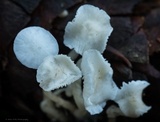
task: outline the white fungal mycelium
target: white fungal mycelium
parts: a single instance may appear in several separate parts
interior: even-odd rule
[[[146,81],[142,80],[138,80],[136,81],[132,81],[127,84],[128,83],[123,82],[123,86],[121,88],[117,93],[117,95],[115,101],[116,102],[117,102],[122,112],[125,116],[132,117],[138,117],[142,115],[152,108],[149,106],[145,105],[142,99],[142,94],[144,89],[148,86],[149,86],[149,83]]]
[[[84,51],[88,50],[89,49],[95,49],[101,52],[101,53],[105,50],[107,41],[113,29],[110,24],[110,18],[107,13],[103,10],[102,10],[95,6],[86,4],[87,5],[82,5],[77,11],[76,15],[72,22],[68,22],[68,23],[65,29],[64,40],[64,44],[71,49],[74,49],[78,53],[82,55]]]
[[[101,112],[102,112],[103,108],[106,104],[106,101],[114,99],[117,92],[118,87],[116,85],[113,81],[112,77],[113,73],[113,71],[109,63],[103,57],[98,50],[88,50],[86,51],[85,51],[82,57],[82,60],[81,67],[84,79],[84,83],[83,94],[84,102],[86,110],[90,112],[90,114],[97,114]]]
[[[45,91],[49,91],[60,88],[61,87],[68,85],[79,79],[82,75],[80,70],[68,56],[64,55],[57,55],[55,56],[48,56],[48,57],[44,59],[43,63],[38,67],[37,72],[37,80],[40,84],[40,87],[44,89]]]
[[[42,62],[44,58],[50,55],[57,55],[59,51],[59,49],[58,44],[56,40],[49,31],[46,30],[40,27],[36,26],[31,26],[33,27],[29,27],[25,28],[18,33],[14,41],[13,49],[16,56],[19,61],[24,65],[29,68],[37,69],[38,67]]]

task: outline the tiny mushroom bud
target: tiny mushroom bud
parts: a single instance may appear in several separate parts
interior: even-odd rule
[[[40,84],[40,87],[44,89],[42,90],[49,91],[60,88],[61,87],[68,85],[79,79],[82,75],[80,70],[73,62],[68,56],[64,55],[57,55],[55,56],[48,56],[48,57],[44,59],[43,63],[38,67],[37,72],[37,77],[36,75],[37,80]]]
[[[28,27],[20,31],[17,35],[14,41],[14,45],[13,46],[14,52],[18,60],[24,65],[29,68],[37,69],[38,67],[42,62],[44,58],[50,55],[57,55],[59,51],[59,49],[58,44],[56,40],[49,31],[46,30],[40,27],[36,26],[31,26],[33,27]]]
[[[114,105],[112,105],[108,107],[106,111],[107,116],[108,118],[108,122],[118,122],[116,120],[117,118],[116,117],[120,116],[124,116],[122,110],[121,112],[120,108]]]
[[[63,10],[58,16],[61,18],[67,17],[69,13],[67,10]]]
[[[103,108],[106,104],[107,99],[108,100],[112,100],[115,98],[118,88],[114,82],[112,78],[113,72],[112,68],[111,68],[109,63],[103,57],[99,51],[95,50],[91,49],[93,50],[89,50],[85,51],[82,57],[82,60],[81,67],[84,78],[84,82],[83,95],[85,107],[92,115],[95,114],[102,112]]]
[[[142,100],[142,93],[145,88],[149,85],[149,83],[143,80],[141,81],[142,80],[138,80],[136,81],[132,81],[127,84],[128,83],[123,82],[123,85],[117,94],[115,101],[116,102],[117,102],[121,110],[125,116],[132,117],[139,117],[139,116],[144,114],[145,113],[150,109],[152,108],[150,106],[146,106]]]
[[[107,13],[103,10],[102,10],[97,7],[90,5],[82,5],[77,11],[76,15],[72,22],[68,22],[68,23],[65,29],[64,40],[64,44],[71,49],[74,49],[78,53],[82,55],[84,51],[88,50],[89,49],[95,49],[101,52],[101,53],[105,50],[107,41],[113,29],[110,24],[110,18]]]
[[[114,105],[110,106],[106,111],[106,115],[107,113],[108,118],[115,118],[116,120],[116,117],[123,115],[123,113],[120,108]]]

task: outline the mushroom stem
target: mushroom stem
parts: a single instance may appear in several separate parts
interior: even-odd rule
[[[74,114],[77,118],[81,118],[85,116],[86,114],[86,110],[85,110],[83,98],[82,93],[82,89],[81,82],[82,84],[82,80],[81,78],[79,79],[73,83],[68,86],[66,90],[66,95],[69,96],[73,96],[75,102],[77,106],[77,109]],[[80,69],[81,62],[81,59],[79,59],[76,64]]]
[[[68,53],[68,55],[73,61],[77,59],[76,58],[80,55],[77,53],[76,52],[74,49],[72,50]]]
[[[44,94],[43,93],[44,97],[43,100],[40,105],[41,108],[43,112],[45,112],[48,117],[52,120],[54,119],[59,120],[62,122],[65,122],[67,119],[63,113],[56,109],[54,104],[53,103],[50,99],[51,98],[49,98]]]
[[[48,97],[54,102],[59,105],[68,110],[72,113],[76,110],[76,107],[69,102],[64,100],[61,98],[57,96],[53,93],[52,92],[48,92],[44,91],[44,94]]]
[[[108,45],[107,44],[106,50],[114,54],[123,60],[128,66],[128,67],[132,68],[132,64],[131,63],[124,55],[114,48],[112,46]]]
[[[78,79],[77,81],[72,84],[71,85],[72,89],[72,93],[76,104],[78,108],[79,109],[84,113],[86,113],[84,105],[84,102],[82,94],[83,94],[81,83],[82,83],[82,79]],[[79,59],[76,64],[80,69],[81,67],[81,63],[82,59]]]

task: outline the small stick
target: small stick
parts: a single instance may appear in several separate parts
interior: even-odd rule
[[[120,58],[124,60],[123,61],[128,65],[128,67],[132,68],[132,65],[130,61],[121,53],[117,50],[111,46],[107,45],[106,50],[114,54]]]

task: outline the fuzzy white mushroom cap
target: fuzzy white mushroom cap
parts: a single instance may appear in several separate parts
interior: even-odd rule
[[[103,108],[106,104],[107,99],[108,100],[112,100],[115,98],[117,91],[118,88],[112,79],[113,71],[109,63],[103,57],[99,51],[95,50],[88,50],[86,51],[85,51],[82,57],[82,60],[81,67],[84,79],[84,83],[83,94],[84,102],[86,110],[90,112],[90,114],[97,114],[101,112],[102,112]]]
[[[14,48],[13,46],[14,52],[18,60],[24,65],[29,68],[37,69],[38,67],[42,62],[44,58],[50,55],[57,55],[59,51],[59,49],[58,44],[56,40],[49,31],[46,30],[40,27],[36,26],[31,26],[33,27],[29,27],[25,28],[18,33],[14,41]]]
[[[138,116],[142,115],[152,108],[150,106],[146,106],[142,100],[142,94],[143,90],[150,84],[146,81],[142,80],[138,80],[136,81],[132,81],[127,84],[128,83],[123,82],[123,85],[117,94],[115,101],[116,102],[117,102],[121,110],[125,116],[132,117],[140,117]]]
[[[79,79],[82,75],[80,70],[68,56],[64,55],[57,55],[55,56],[49,56],[45,58],[42,64],[38,67],[37,72],[36,79],[37,77],[37,82],[39,82],[42,89],[46,91],[50,91],[70,84]]]
[[[101,52],[101,53],[105,50],[108,38],[110,35],[113,29],[110,24],[110,18],[107,13],[103,10],[102,10],[97,7],[91,5],[85,4],[87,5],[82,5],[77,11],[76,15],[72,22],[68,22],[68,23],[65,29],[64,40],[64,44],[71,49],[74,49],[78,53],[82,55],[84,51],[88,50],[89,49],[95,49]]]

